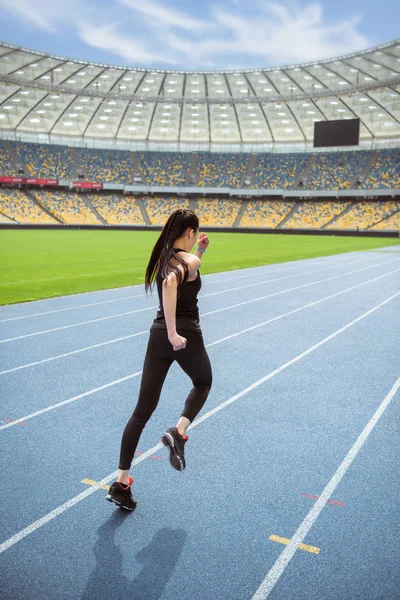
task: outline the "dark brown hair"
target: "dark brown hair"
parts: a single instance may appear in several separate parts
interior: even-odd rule
[[[178,287],[187,279],[189,272],[188,267],[186,263],[173,248],[175,241],[182,236],[189,227],[196,232],[199,228],[199,220],[196,214],[192,210],[178,209],[171,214],[166,223],[154,247],[146,270],[145,279],[145,291],[151,290],[158,273],[164,280],[171,271],[177,275]],[[184,276],[178,267],[171,262],[171,259],[175,259],[184,268]]]

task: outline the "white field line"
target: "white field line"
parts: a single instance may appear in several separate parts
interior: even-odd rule
[[[299,544],[301,544],[321,513],[327,502],[333,495],[336,488],[351,465],[370,434],[400,387],[400,377],[399,377],[355,442],[337,469],[317,500],[292,537],[290,542],[285,548],[280,555],[253,596],[251,600],[264,600],[268,597],[296,552]]]
[[[311,306],[314,306],[332,298],[348,292],[392,274],[400,270],[396,270],[367,281],[356,285],[341,291],[288,312],[240,331],[210,343],[204,347],[208,348],[218,344],[268,324],[279,320],[285,317],[301,311]],[[96,388],[74,397],[35,412],[23,417],[17,419],[11,422],[0,426],[0,431],[9,428],[43,414],[61,406],[77,400],[81,398],[95,393],[101,389],[115,385],[126,379],[135,377],[140,375],[143,371],[139,371],[123,379],[119,379],[111,382],[100,388]]]
[[[28,368],[42,364],[79,353],[122,341],[148,333],[148,328],[146,330],[100,343],[96,344],[44,359],[39,360],[2,371],[0,371],[0,376],[26,368]],[[207,312],[202,314],[202,318],[220,312],[263,300],[314,285],[323,282],[370,268],[370,266],[360,270],[344,273],[328,278],[323,279],[318,281],[273,293],[222,308]],[[394,262],[393,260],[385,262]],[[387,263],[378,263],[382,265]]]
[[[131,311],[127,311],[113,315],[102,317],[68,325],[13,337],[0,340],[0,344],[2,344],[39,335],[63,330],[112,319],[119,318],[129,315],[156,309],[159,305],[152,305],[152,306]],[[292,278],[294,276],[288,276],[283,278],[269,279],[256,283],[227,289],[202,295],[201,299],[212,296],[224,294],[234,291],[251,288],[273,282],[281,281]],[[381,262],[350,272],[338,275],[330,279],[362,271],[363,270],[387,264],[398,260],[397,257],[389,261]],[[328,279],[323,279],[318,282],[312,282],[299,287],[307,287],[327,280]],[[312,273],[316,271],[312,271],[307,273],[303,273],[303,275]],[[318,269],[317,271],[323,270],[324,271],[329,269],[325,268],[323,269]],[[301,288],[292,288],[296,290]]]
[[[194,421],[188,429],[192,429],[251,391],[287,368],[351,327],[389,302],[396,297],[400,295],[400,291],[393,295],[339,329],[305,351],[284,364],[278,368],[219,405]],[[76,505],[86,498],[117,477],[119,471],[117,470],[104,478],[95,485],[88,488],[84,491],[74,497],[12,536],[0,544],[0,554],[16,544],[35,531],[60,515],[70,508]],[[157,444],[140,456],[133,460],[132,467],[143,461],[151,455],[156,453],[163,448],[163,444]],[[327,487],[318,501],[317,501],[312,510],[321,504],[329,498],[331,494],[331,490]],[[294,537],[287,548],[289,548],[295,538]]]
[[[143,289],[140,294],[119,297],[107,300],[86,304],[69,307],[47,311],[25,315],[3,319],[0,320],[1,323],[30,318],[67,311],[115,302],[122,300],[135,299],[133,298],[144,297]],[[269,271],[253,273],[222,279],[215,281],[210,281],[206,280],[207,285],[214,284],[224,283],[228,281],[241,279],[263,275],[268,274],[266,275],[274,274],[275,272],[279,273],[286,270],[292,270],[298,268],[299,264],[295,266],[286,267],[270,272]],[[333,268],[370,260],[370,256],[350,263],[339,263],[325,268]],[[304,274],[308,274],[310,272],[305,272],[292,276],[300,276]],[[215,274],[211,274],[207,275],[203,275],[202,278],[204,281],[204,278]],[[95,292],[86,292],[90,294]],[[318,269],[322,271],[326,269]]]

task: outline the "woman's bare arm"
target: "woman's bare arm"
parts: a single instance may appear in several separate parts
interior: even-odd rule
[[[173,346],[174,350],[185,349],[187,339],[178,334],[176,330],[176,316],[177,294],[177,278],[175,273],[171,272],[163,282],[162,296],[164,313],[167,327],[168,337],[169,340]]]

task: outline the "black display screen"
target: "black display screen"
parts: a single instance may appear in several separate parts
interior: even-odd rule
[[[357,145],[359,144],[360,119],[354,118],[355,119],[343,120],[336,120],[316,122],[314,129],[314,147],[350,146]]]

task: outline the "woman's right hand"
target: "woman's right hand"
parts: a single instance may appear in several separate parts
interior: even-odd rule
[[[187,339],[181,336],[177,333],[176,333],[171,336],[168,337],[169,340],[173,347],[173,350],[176,351],[183,349],[185,349],[187,341]]]

